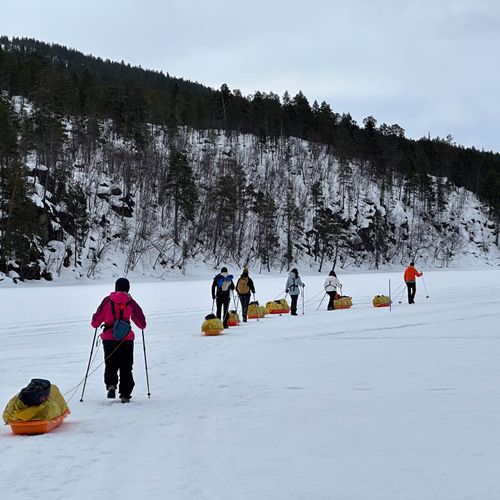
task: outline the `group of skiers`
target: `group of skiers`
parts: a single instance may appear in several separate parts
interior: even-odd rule
[[[222,267],[221,272],[214,277],[211,289],[212,298],[216,305],[216,316],[223,321],[224,328],[227,328],[230,301],[232,292],[236,289],[242,308],[243,322],[247,322],[247,316],[248,306],[250,302],[251,294],[255,294],[255,288],[253,280],[249,276],[249,270],[245,267],[235,287],[233,280],[233,276],[229,275],[226,267]],[[298,298],[305,286],[299,275],[298,269],[295,268],[290,271],[285,288],[285,292],[290,295],[291,303],[291,315],[296,316]],[[335,271],[331,270],[324,283],[324,289],[329,298],[327,306],[327,310],[335,310],[335,300],[341,297],[342,289],[342,285],[339,280]],[[420,277],[424,274],[417,271],[414,266],[414,261],[405,269],[404,280],[408,290],[408,303],[413,304],[416,291],[416,277]]]
[[[93,328],[103,327],[101,335],[105,359],[104,381],[108,398],[114,399],[118,388],[122,404],[130,401],[135,383],[132,375],[134,343],[135,336],[131,326],[131,321],[141,330],[146,329],[146,320],[142,309],[130,295],[130,282],[125,278],[118,278],[115,283],[115,290],[104,298],[92,317],[91,324]],[[247,322],[247,315],[251,294],[255,294],[255,286],[245,266],[235,286],[233,280],[226,267],[222,267],[220,272],[213,279],[211,290],[212,298],[216,305],[216,316],[223,321],[224,328],[228,328],[229,307],[232,294],[236,289],[241,304],[243,322]],[[294,268],[289,273],[284,290],[291,298],[291,315],[296,317],[298,298],[305,286],[299,275],[298,269]],[[329,298],[327,310],[334,310],[338,290],[342,291],[342,285],[333,269],[324,282],[324,289]],[[413,305],[416,292],[416,278],[423,276],[423,272],[417,271],[412,261],[405,271],[404,278],[408,293],[408,303]]]
[[[327,310],[334,310],[335,308],[334,303],[335,299],[340,297],[337,292],[339,289],[342,290],[342,285],[338,279],[334,269],[329,274],[325,281],[324,286],[325,293],[329,296],[329,301],[327,306]],[[415,267],[413,260],[404,272],[404,281],[406,285],[408,294],[408,304],[414,304],[414,300],[416,292],[416,278],[423,276],[423,272],[419,272]]]
[[[226,267],[222,267],[220,273],[216,275],[213,279],[211,290],[212,299],[216,305],[216,316],[223,321],[224,329],[228,328],[229,307],[232,293],[236,288],[242,307],[242,318],[243,322],[247,322],[247,315],[251,294],[255,294],[255,289],[253,281],[249,276],[248,268],[244,268],[235,288],[233,280],[233,275],[229,275]]]
[[[212,299],[216,306],[216,314],[217,318],[222,319],[224,328],[228,328],[228,324],[229,308],[232,294],[235,290],[241,303],[243,322],[247,322],[248,307],[250,303],[251,295],[256,293],[253,280],[250,278],[248,269],[245,267],[235,286],[233,280],[233,275],[229,275],[227,267],[222,267],[220,272],[213,279],[211,290]],[[298,298],[305,285],[300,278],[298,270],[294,267],[289,274],[284,291],[291,296],[291,315],[296,316]]]

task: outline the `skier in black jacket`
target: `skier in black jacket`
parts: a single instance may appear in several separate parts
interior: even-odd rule
[[[228,329],[228,316],[231,293],[235,288],[235,286],[232,280],[233,276],[228,274],[228,271],[226,267],[222,267],[220,273],[214,277],[211,289],[212,299],[216,301],[216,316],[223,321],[224,328]],[[223,309],[223,318],[221,318],[221,313]]]

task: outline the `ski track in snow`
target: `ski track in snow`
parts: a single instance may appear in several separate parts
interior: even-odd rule
[[[388,277],[398,286],[400,273],[363,273],[340,276],[345,292],[353,296],[353,309],[327,312],[325,300],[317,312],[324,276],[306,276],[306,315],[254,319],[218,337],[206,338],[198,333],[203,318],[211,309],[208,281],[132,283],[132,293],[145,310],[149,323],[145,333],[152,398],[147,398],[141,333],[136,331],[135,366],[136,388],[130,405],[106,399],[101,366],[88,380],[84,403],[80,403],[80,386],[69,403],[72,413],[61,427],[46,436],[13,436],[7,426],[0,433],[0,499],[17,500],[33,495],[43,499],[425,499],[500,499],[500,482],[497,471],[500,460],[500,405],[498,401],[500,344],[500,270],[456,271],[425,273],[427,292],[419,280],[415,305],[395,302],[392,310],[372,308],[371,299],[376,293],[386,293]],[[67,393],[81,380],[85,372],[94,331],[89,326],[90,316],[113,284],[100,282],[94,285],[0,287],[2,308],[0,397],[4,404],[33,377],[46,377]],[[261,304],[275,297],[283,288],[286,277],[256,276],[255,281]],[[103,361],[100,344],[92,369]]]

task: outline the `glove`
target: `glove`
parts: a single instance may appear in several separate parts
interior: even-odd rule
[[[285,291],[288,295],[289,290],[287,289]]]
[[[212,296],[212,300],[215,300],[217,298],[214,296]]]
[[[305,288],[305,284],[302,284],[302,287]]]

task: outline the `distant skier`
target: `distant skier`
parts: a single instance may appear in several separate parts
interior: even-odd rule
[[[107,391],[107,398],[115,399],[119,380],[119,390],[121,402],[126,403],[130,401],[133,388],[135,384],[132,373],[134,341],[135,336],[130,324],[130,319],[142,330],[146,328],[146,320],[142,309],[129,294],[130,284],[126,278],[118,278],[115,284],[115,291],[103,299],[93,316],[91,322],[92,328],[97,328],[103,323],[104,329],[101,335],[105,358],[105,365],[104,380]],[[118,378],[118,371],[121,376]]]
[[[228,316],[231,293],[235,288],[233,281],[232,282],[233,276],[228,274],[228,271],[226,267],[222,267],[221,272],[214,277],[211,289],[212,299],[216,301],[216,314],[217,318],[222,319],[224,328],[228,329]],[[222,309],[223,311],[223,317],[221,318]]]
[[[301,291],[299,287],[305,287],[305,285],[300,278],[298,270],[295,268],[290,271],[286,284],[286,288],[285,291],[290,295],[291,301],[291,315],[297,316],[297,305],[298,297]]]
[[[327,306],[327,310],[334,310],[335,308],[334,303],[335,297],[337,293],[337,289],[340,289],[342,286],[334,270],[332,270],[329,274],[325,281],[324,286],[325,291],[329,296],[329,301]]]
[[[236,290],[238,294],[241,303],[242,309],[242,318],[243,322],[247,322],[247,315],[249,303],[250,301],[251,293],[255,294],[255,289],[253,281],[249,276],[249,272],[247,268],[244,268],[240,277],[237,282],[236,286]]]
[[[413,305],[416,292],[416,277],[420,277],[423,276],[423,271],[422,273],[418,272],[414,266],[414,262],[411,262],[409,266],[406,269],[404,275],[404,280],[406,284],[408,292],[408,303]]]

